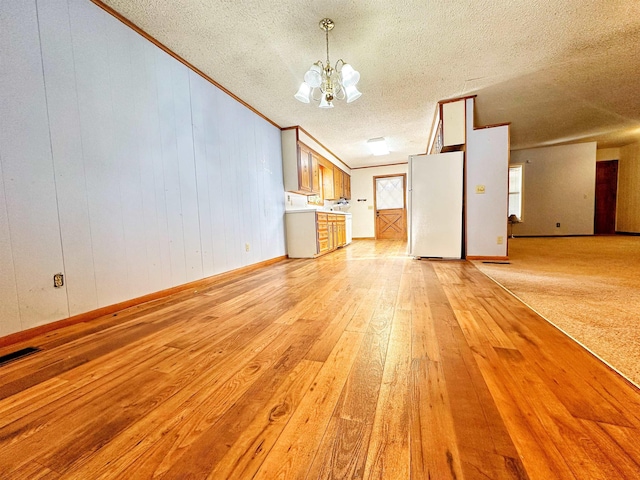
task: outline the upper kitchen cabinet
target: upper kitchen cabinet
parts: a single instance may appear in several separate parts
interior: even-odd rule
[[[319,156],[307,146],[302,143],[298,142],[297,149],[297,171],[298,177],[295,189],[288,189],[286,190],[309,195],[320,193],[319,171]]]
[[[344,196],[344,173],[340,168],[334,167],[333,175],[334,183],[334,199],[339,199]]]
[[[349,199],[351,199],[351,186],[350,175],[344,173],[343,180],[343,188],[344,198]]]
[[[333,173],[333,197],[326,197],[328,198],[337,200],[342,198],[351,199],[351,186],[350,175],[346,173],[337,167],[334,166]]]
[[[350,198],[351,185],[350,181],[349,168],[326,148],[300,127],[292,127],[282,130],[282,150],[284,183],[285,191],[306,195],[319,195],[322,199],[331,200],[337,200],[341,198]]]
[[[322,190],[324,199],[335,199],[334,188],[334,165],[323,157],[320,157],[320,168],[322,172]]]

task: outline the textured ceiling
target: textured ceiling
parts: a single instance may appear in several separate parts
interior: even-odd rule
[[[596,139],[601,147],[613,147],[640,140],[640,0],[456,0],[362,0],[303,0],[103,0],[108,5],[283,128],[299,124],[352,167],[403,162],[409,155],[425,151],[437,101],[477,93],[476,125],[511,122],[511,145],[514,149]],[[336,25],[329,38],[332,64],[341,57],[362,73],[358,89],[364,93],[355,103],[335,102],[336,108],[325,110],[296,101],[293,96],[310,64],[325,57],[324,33],[317,24],[324,17],[332,18]],[[365,147],[367,139],[384,136],[392,154],[374,158]]]

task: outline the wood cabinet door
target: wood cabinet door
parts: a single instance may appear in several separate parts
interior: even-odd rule
[[[319,165],[319,157],[314,153],[310,151],[310,157],[311,167],[310,171],[311,177],[311,192],[315,194],[320,194]]]
[[[346,245],[346,218],[342,215],[338,217],[337,222],[337,228],[338,234],[337,238],[338,238],[337,242],[338,246],[342,246]]]
[[[328,217],[329,229],[329,244],[330,250],[334,250],[338,247],[337,236],[337,228],[336,215],[331,213]]]
[[[334,178],[333,174],[334,172],[333,165],[325,161],[322,164],[323,169],[322,170],[323,176],[322,174],[323,191],[324,199],[331,200],[335,199],[334,192]]]
[[[343,196],[347,199],[351,199],[351,180],[350,175],[349,175],[345,173],[343,175],[344,179],[343,184],[344,188],[343,189]]]
[[[335,166],[334,169],[334,199],[340,199],[343,195],[343,191],[344,187],[343,182],[343,171]]]
[[[299,190],[302,192],[306,192],[310,193],[312,191],[311,186],[311,171],[310,158],[311,154],[309,149],[300,143],[298,146],[298,170]]]
[[[330,249],[330,235],[328,218],[327,214],[320,213],[316,213],[316,229],[317,231],[318,253],[327,253]]]

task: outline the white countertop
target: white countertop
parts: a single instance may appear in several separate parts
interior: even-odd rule
[[[349,212],[334,210],[335,211],[321,209],[307,208],[304,209],[294,209],[286,210],[285,213],[297,213],[314,212],[327,213],[343,215],[353,215]]]

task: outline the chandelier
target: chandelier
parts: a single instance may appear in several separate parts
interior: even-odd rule
[[[344,100],[349,104],[358,98],[363,94],[355,88],[360,78],[360,73],[341,59],[336,62],[335,67],[332,68],[329,58],[329,48],[328,33],[336,26],[330,18],[323,18],[319,24],[320,28],[325,31],[327,56],[325,65],[322,61],[315,62],[304,76],[304,81],[295,95],[295,98],[304,103],[310,103],[311,99],[319,103],[319,108],[334,108],[333,99]]]

